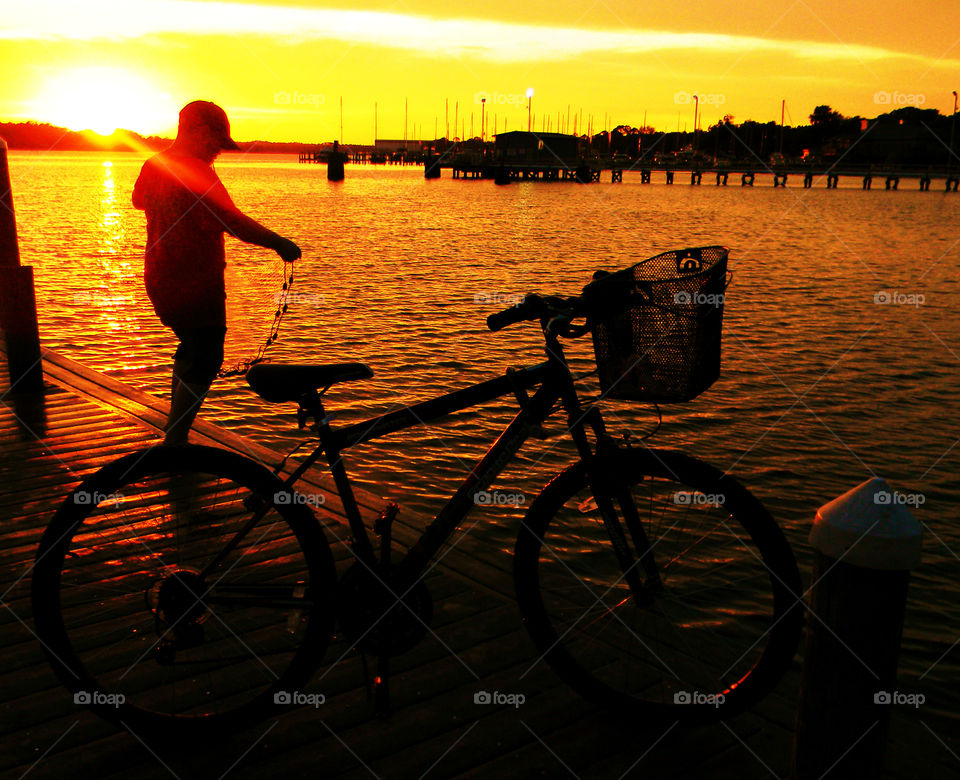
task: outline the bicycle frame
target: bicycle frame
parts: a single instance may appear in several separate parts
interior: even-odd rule
[[[593,427],[598,437],[604,436],[603,421],[595,407],[582,408],[561,346],[555,336],[547,335],[547,362],[510,372],[503,376],[421,402],[401,410],[336,429],[327,422],[320,395],[312,399],[307,413],[316,417],[320,444],[284,482],[290,488],[316,460],[325,455],[351,529],[353,546],[359,558],[373,564],[374,548],[363,522],[342,457],[343,451],[385,435],[427,423],[455,412],[513,393],[520,404],[520,410],[491,445],[398,565],[400,572],[411,581],[421,572],[474,506],[476,493],[487,488],[521,448],[533,430],[548,418],[559,399],[567,413],[569,429],[580,456],[589,462],[594,455],[584,429],[585,422]],[[526,391],[539,383],[539,388],[531,398]]]

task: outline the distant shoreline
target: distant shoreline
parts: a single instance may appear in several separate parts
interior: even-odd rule
[[[144,136],[131,131],[119,129],[109,136],[104,136],[90,130],[74,131],[67,128],[37,122],[0,122],[0,137],[6,141],[11,151],[124,152],[155,153],[173,144],[173,139],[159,136]],[[249,141],[238,143],[242,151],[248,153],[281,154],[296,154],[317,149],[320,143],[286,142]]]

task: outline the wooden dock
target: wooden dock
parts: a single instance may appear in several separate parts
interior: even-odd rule
[[[33,632],[29,598],[30,568],[41,532],[64,496],[87,474],[119,456],[158,442],[166,403],[47,350],[44,360],[45,393],[12,395],[2,354],[0,373],[0,521],[5,532],[0,550],[0,623],[2,627],[0,778],[52,778],[335,777],[440,778],[567,777],[759,778],[786,777],[790,763],[799,663],[774,693],[752,711],[725,723],[689,731],[667,724],[650,727],[619,721],[573,694],[542,662],[525,675],[536,655],[521,625],[513,598],[510,557],[478,542],[468,533],[455,537],[428,579],[435,602],[433,632],[420,646],[394,661],[392,717],[377,721],[364,693],[361,661],[351,654],[338,663],[320,667],[306,692],[322,692],[327,698],[321,708],[301,708],[199,750],[145,740],[141,735],[116,730],[73,702],[46,663]],[[889,778],[954,777],[958,766],[909,715],[894,714],[887,764]],[[243,452],[272,466],[282,455],[202,420],[195,427],[195,441]],[[329,495],[321,519],[330,531],[342,532],[345,523],[323,477],[311,472],[308,483]],[[527,699],[520,708],[475,704],[474,695],[480,690],[522,693]],[[402,548],[419,523],[401,514],[397,535]],[[376,496],[361,494],[361,504],[370,518],[380,509]]]

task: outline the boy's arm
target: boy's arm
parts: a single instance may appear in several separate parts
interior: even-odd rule
[[[222,223],[227,232],[242,241],[274,250],[278,253],[283,260],[290,262],[301,257],[301,252],[294,242],[277,234],[243,213],[235,206],[219,179],[205,196],[204,200]]]

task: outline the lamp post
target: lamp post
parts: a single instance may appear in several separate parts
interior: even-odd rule
[[[485,139],[485,126],[484,122],[485,114],[485,107],[486,97],[481,97],[481,141],[483,142]]]
[[[699,98],[697,94],[693,95],[695,103],[694,131],[694,152],[696,153],[698,145],[697,125],[698,113]]]
[[[528,132],[531,132],[532,128],[532,98],[534,94],[534,89],[530,86],[526,91],[526,95],[528,99]]]
[[[954,106],[951,121],[951,128],[950,137],[949,152],[947,168],[947,172],[949,173],[951,168],[954,155],[954,143],[956,119],[958,108],[958,92],[953,90]]]

